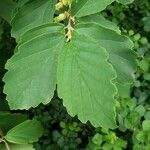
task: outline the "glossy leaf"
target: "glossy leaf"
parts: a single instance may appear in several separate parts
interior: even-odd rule
[[[81,121],[85,123],[89,120],[95,127],[101,126],[107,128],[116,128],[115,121],[115,103],[114,96],[116,93],[116,88],[112,81],[116,76],[115,72],[111,65],[107,61],[108,55],[105,49],[100,46],[98,42],[88,36],[82,35],[83,33],[79,31],[78,33],[74,32],[73,38],[70,43],[64,45],[63,51],[60,55],[58,61],[58,72],[57,70],[58,78],[58,93],[59,97],[63,99],[64,106],[66,106],[68,113],[72,116],[78,115],[78,117]]]
[[[38,141],[38,139],[43,133],[43,129],[40,123],[40,122],[35,119],[31,120],[28,120],[20,124],[8,131],[8,132],[5,137],[5,139],[9,142],[17,144],[27,144],[32,143]]]
[[[53,96],[56,85],[57,56],[62,47],[64,40],[64,27],[61,25],[50,24],[46,24],[29,31],[23,36],[17,48],[17,52],[13,56],[6,64],[6,69],[9,71],[5,75],[4,79],[5,84],[4,91],[7,95],[6,99],[8,100],[9,105],[11,109],[28,109],[31,107],[36,107],[41,103],[45,104],[49,103]]]
[[[43,1],[36,0],[32,0],[34,1],[30,1],[21,7],[16,14],[13,19],[11,23],[12,27],[12,36],[16,38],[18,40],[20,36],[21,35],[27,31],[35,27],[49,22],[52,21],[54,13],[54,6],[56,2],[56,0],[41,0]]]
[[[107,6],[113,2],[115,0],[74,0],[73,2],[72,9],[73,15],[75,15],[77,17],[81,17],[89,15],[94,14],[101,11],[105,9],[106,7]]]

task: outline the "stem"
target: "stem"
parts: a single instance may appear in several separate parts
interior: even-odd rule
[[[0,140],[0,144],[2,142],[5,144],[6,150],[10,150],[10,149],[9,145],[5,139],[1,138]]]
[[[70,41],[72,37],[72,33],[74,29],[72,26],[72,21],[74,23],[75,22],[74,17],[70,16],[68,21],[68,25],[66,26],[67,32],[66,34],[67,40],[68,43]]]

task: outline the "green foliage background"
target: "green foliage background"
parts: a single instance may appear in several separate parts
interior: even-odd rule
[[[138,54],[138,61],[137,59],[138,68],[136,74],[136,80],[133,87],[130,92],[130,94],[124,98],[119,98],[117,105],[117,121],[119,128],[115,130],[108,130],[100,128],[95,128],[89,123],[83,124],[76,118],[72,118],[67,114],[66,109],[62,106],[62,101],[58,98],[56,93],[51,103],[47,106],[41,105],[38,108],[32,109],[27,112],[22,112],[28,114],[28,118],[36,117],[43,124],[44,128],[44,134],[37,143],[34,143],[35,148],[38,150],[80,150],[84,149],[89,150],[121,150],[125,149],[130,150],[150,150],[150,42],[150,29],[149,22],[148,18],[150,17],[150,4],[149,0],[135,0],[132,4],[126,5],[119,4],[115,2],[108,6],[105,11],[102,12],[103,15],[110,20],[118,24],[121,29],[123,34],[129,36],[134,43],[134,49]],[[0,104],[0,110],[9,110],[9,109],[5,100],[5,96],[2,91],[4,85],[2,81],[2,78],[5,72],[4,67],[7,60],[13,53],[14,48],[16,44],[14,39],[10,38],[10,27],[5,21],[1,19],[0,26],[0,98],[3,99],[0,103],[6,103],[5,104],[2,109]]]

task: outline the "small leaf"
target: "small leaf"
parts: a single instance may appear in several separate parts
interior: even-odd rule
[[[78,32],[73,34],[73,38],[70,43],[67,43],[64,47],[62,52],[59,56],[58,63],[58,68],[57,72],[58,76],[57,80],[58,86],[58,96],[63,99],[64,106],[66,106],[68,113],[72,116],[78,115],[78,118],[84,123],[89,120],[95,127],[101,126],[107,128],[116,128],[115,119],[115,103],[114,96],[116,93],[116,88],[112,81],[116,76],[115,72],[112,67],[107,61],[108,57],[106,50],[99,45],[100,44],[88,36],[83,35]]]
[[[107,5],[111,4],[111,3],[116,0],[74,0],[73,2],[72,9],[73,15],[75,15],[77,17],[81,17],[89,15],[94,14],[101,11],[105,9]]]
[[[56,0],[43,0],[41,1],[37,0],[33,0],[35,1],[30,1],[21,7],[16,14],[13,19],[11,23],[12,27],[12,36],[16,38],[18,40],[20,36],[21,35],[27,31],[35,27],[49,22],[52,21],[54,13],[55,9],[54,11]]]
[[[14,113],[12,114],[8,112],[1,112],[0,110],[0,128],[4,134],[8,132],[7,131],[20,123],[21,123],[27,119],[27,116],[22,114],[16,113],[18,114]]]
[[[144,132],[145,131],[150,131],[150,120],[144,120],[142,124]]]
[[[3,80],[5,81],[4,91],[7,95],[7,100],[11,109],[28,109],[31,107],[36,107],[41,103],[45,104],[49,103],[53,96],[56,85],[57,56],[62,47],[64,40],[64,26],[60,25],[52,24],[46,24],[33,29],[25,33],[22,37],[17,47],[16,53],[13,56],[6,64],[6,69],[9,71],[5,75]]]
[[[5,137],[5,139],[9,142],[17,144],[27,144],[32,143],[38,141],[38,138],[42,136],[43,132],[43,129],[40,123],[40,122],[35,119],[31,120],[28,120],[20,124],[8,131],[8,132]]]
[[[144,30],[148,32],[150,31],[150,17],[145,17],[143,18],[144,26]]]

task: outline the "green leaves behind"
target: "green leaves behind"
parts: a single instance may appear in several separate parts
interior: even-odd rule
[[[22,114],[17,113],[16,115],[16,113],[12,114],[8,112],[0,112],[0,131],[1,129],[4,134],[8,132],[7,131],[20,123],[21,123],[27,119],[27,116]]]
[[[13,0],[0,0],[0,17],[1,17],[8,21],[9,23],[11,20],[11,19],[13,12],[17,5],[14,1],[13,3]]]
[[[112,81],[116,76],[116,75],[111,65],[107,62],[108,56],[104,48],[101,47],[98,42],[80,32],[74,33],[72,41],[64,46],[63,51],[59,56],[58,67],[58,94],[63,100],[64,104],[67,108],[68,111],[71,116],[75,116],[77,114],[80,120],[85,123],[89,120],[95,127],[102,126],[106,128],[116,128],[115,121],[115,105],[114,96],[116,92],[116,88]]]
[[[74,0],[73,2],[72,9],[73,15],[75,15],[77,17],[81,17],[89,15],[94,14],[101,11],[105,9],[107,5],[111,4],[111,3],[116,0]]]
[[[30,0],[30,1],[21,7],[13,18],[12,23],[11,21],[12,29],[12,36],[16,38],[18,40],[20,36],[21,35],[27,31],[35,27],[49,22],[52,21],[55,10],[55,6],[56,0],[41,0],[43,1],[35,0]]]
[[[143,18],[144,26],[144,30],[148,32],[150,31],[150,17],[145,17]]]
[[[31,107],[35,107],[41,103],[45,104],[49,103],[53,96],[56,86],[57,60],[57,56],[59,52],[62,48],[64,41],[64,26],[60,25],[51,24],[47,24],[33,29],[25,33],[17,47],[16,53],[14,55],[6,64],[6,69],[9,70],[6,74],[4,78],[5,86],[4,91],[7,95],[7,99],[11,109],[28,109]]]
[[[27,120],[24,122],[16,126],[10,130],[8,132],[5,137],[6,140],[11,143],[20,144],[27,144],[32,143],[38,141],[38,139],[43,133],[43,129],[40,123],[40,122],[35,119],[31,120]]]
[[[117,84],[119,88],[118,88],[120,95],[122,92],[124,96],[127,90],[128,93],[130,86],[127,86],[132,83],[134,78],[134,73],[136,69],[136,57],[135,53],[131,50],[132,46],[132,43],[128,38],[117,33],[116,34],[116,29],[114,30],[110,30],[110,28],[104,28],[103,25],[96,23],[98,22],[89,23],[89,21],[88,19],[84,19],[84,21],[80,21],[83,23],[79,23],[76,27],[77,32],[79,32],[87,36],[89,36],[97,40],[101,46],[105,48],[109,54],[109,60],[117,72],[117,77],[116,84]],[[112,27],[111,27],[112,29],[114,28]],[[124,90],[126,91],[121,91]]]

